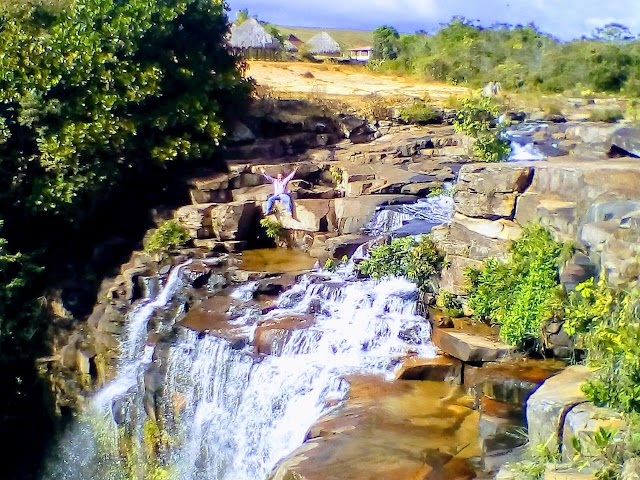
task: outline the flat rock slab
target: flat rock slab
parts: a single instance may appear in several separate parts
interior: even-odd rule
[[[434,328],[432,335],[432,342],[445,353],[460,360],[467,362],[485,362],[494,361],[504,357],[515,351],[515,347],[509,345],[489,337],[472,333],[462,332],[451,329]]]
[[[350,385],[350,398],[331,413],[319,420],[309,431],[307,440],[298,450],[282,461],[280,465],[268,478],[272,480],[378,480],[443,479],[470,480],[478,476],[473,465],[480,454],[478,435],[479,413],[469,407],[470,399],[460,387],[440,382],[386,381],[373,377],[346,378]]]

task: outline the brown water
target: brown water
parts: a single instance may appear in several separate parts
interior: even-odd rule
[[[423,479],[438,480],[471,479],[477,476],[474,465],[481,453],[478,441],[478,429],[479,413],[471,408],[472,400],[460,387],[441,382],[385,381],[378,377],[359,377],[347,378],[351,386],[349,399],[333,413],[321,419],[311,430],[307,443],[285,462],[274,479],[299,478],[306,480],[402,480]]]
[[[248,271],[257,271],[271,273],[280,273],[299,272],[311,269],[317,260],[303,251],[283,248],[273,248],[271,249],[264,249],[248,250],[234,256],[240,261],[238,265],[240,269]]]

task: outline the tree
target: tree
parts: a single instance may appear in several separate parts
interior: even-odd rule
[[[236,15],[236,19],[234,23],[237,25],[241,25],[243,23],[250,17],[249,12],[249,10],[245,8],[246,9],[239,10]]]
[[[373,57],[376,59],[394,59],[398,57],[399,49],[399,33],[395,28],[388,26],[382,26],[375,29],[373,33]]]
[[[226,50],[223,37],[228,29],[222,0],[162,0],[151,2],[140,0],[77,0],[62,14],[48,21],[45,35],[36,7],[19,17],[5,17],[0,32],[0,152],[5,168],[0,173],[1,199],[12,206],[18,198],[28,212],[55,214],[73,220],[80,212],[76,206],[98,200],[123,178],[161,167],[165,162],[212,157],[223,137],[225,117],[248,92],[248,83],[244,81],[233,56]]]
[[[617,23],[609,23],[602,27],[595,30],[593,37],[595,39],[615,43],[620,43],[628,41],[632,41],[637,38],[630,32],[629,28],[624,25]]]

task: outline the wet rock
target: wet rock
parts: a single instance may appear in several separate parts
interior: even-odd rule
[[[403,360],[400,368],[396,373],[396,379],[407,380],[439,381],[457,384],[461,384],[462,374],[462,362],[452,357],[444,355],[440,355],[432,359],[423,359],[416,357],[411,357]]]
[[[313,325],[316,319],[311,315],[293,315],[285,317],[266,321],[259,323],[255,330],[253,342],[255,348],[258,353],[266,355],[277,355],[281,353],[282,349],[289,339],[293,331],[303,329],[307,329]]]

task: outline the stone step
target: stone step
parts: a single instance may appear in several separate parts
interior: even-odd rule
[[[432,335],[432,342],[445,353],[466,362],[484,362],[495,361],[511,354],[515,351],[515,347],[504,343],[494,338],[488,336],[460,331],[453,329],[446,329],[434,327]]]

